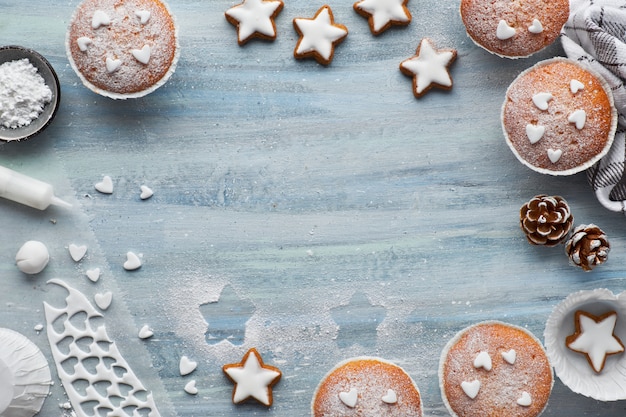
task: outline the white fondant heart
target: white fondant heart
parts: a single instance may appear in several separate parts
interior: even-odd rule
[[[501,354],[503,359],[508,363],[512,365],[515,363],[516,359],[516,351],[513,349],[508,350],[510,351],[502,352]]]
[[[196,387],[196,382],[195,380],[191,380],[186,384],[184,388],[185,392],[186,392],[191,395],[195,395],[198,393],[198,389]]]
[[[505,20],[500,20],[496,30],[496,35],[498,39],[502,40],[506,40],[511,38],[515,36],[516,32],[515,28],[511,27]]]
[[[529,140],[531,144],[535,144],[536,143],[542,138],[545,133],[545,126],[539,125],[527,124],[526,127],[526,133]]]
[[[574,123],[577,129],[580,130],[584,128],[586,121],[586,113],[584,110],[580,109],[575,111],[569,115],[568,120],[570,123]]]
[[[86,275],[90,281],[94,282],[94,283],[98,281],[100,277],[101,273],[101,272],[100,268],[93,268],[95,269],[90,269],[86,271]]]
[[[461,387],[466,395],[470,398],[473,399],[478,395],[480,388],[481,385],[479,380],[473,380],[475,381],[467,382],[469,381],[464,381],[461,383]]]
[[[111,23],[111,19],[110,18],[104,11],[100,10],[96,10],[93,15],[92,18],[92,27],[93,29],[97,29],[101,26],[105,26],[110,24]]]
[[[358,393],[356,388],[351,388],[349,392],[340,392],[339,395],[340,400],[347,406],[351,408],[353,408],[356,406],[358,397]]]
[[[391,389],[387,389],[387,394],[382,397],[382,401],[388,404],[395,404],[397,401],[397,396],[395,391]]]
[[[517,404],[519,404],[521,406],[527,407],[531,405],[532,403],[532,399],[529,393],[525,391],[523,391],[521,396],[518,400],[517,398]]]
[[[141,191],[140,198],[143,200],[147,199],[153,196],[153,190],[147,186],[143,185],[140,188]]]
[[[84,36],[85,37],[79,37],[76,41],[79,48],[82,52],[83,52],[87,51],[88,47],[93,43],[92,39]]]
[[[144,325],[140,330],[138,334],[138,337],[142,339],[147,339],[153,336],[154,334],[152,330],[148,325]]]
[[[113,184],[112,180],[110,176],[105,175],[102,180],[101,182],[95,184],[95,189],[100,192],[105,194],[109,194],[113,193]]]
[[[119,69],[122,64],[122,61],[118,59],[114,59],[109,57],[107,57],[105,61],[105,65],[108,73],[112,73]]]
[[[473,364],[475,368],[482,368],[486,370],[486,371],[490,371],[492,368],[492,361],[490,355],[485,351],[481,351],[475,358]]]
[[[101,310],[105,310],[108,309],[112,302],[112,298],[113,296],[112,292],[109,291],[104,293],[99,293],[94,296],[94,299],[96,304]]]
[[[135,59],[141,63],[145,65],[149,62],[151,54],[151,48],[149,45],[145,45],[140,49],[132,49],[131,52]]]
[[[85,245],[81,245],[79,246],[75,244],[70,244],[69,247],[69,251],[70,255],[75,262],[77,262],[81,260],[85,255],[87,250],[87,246]]]
[[[187,356],[183,356],[182,358],[181,356],[179,367],[180,375],[183,376],[187,375],[193,372],[197,367],[197,363],[194,361],[190,360]]]
[[[550,149],[547,150],[547,152],[548,156],[551,162],[554,163],[558,162],[562,155],[562,150],[558,149],[556,150]]]
[[[573,78],[570,82],[570,91],[574,94],[575,94],[579,91],[584,89],[584,84],[578,80],[574,79]]]
[[[133,252],[130,251],[126,253],[127,259],[123,264],[123,268],[129,271],[135,270],[141,267],[142,265],[141,259]]]
[[[542,33],[544,29],[542,24],[538,19],[534,19],[532,23],[528,28],[528,31],[534,34],[538,34]]]
[[[144,25],[149,21],[151,15],[150,11],[146,10],[137,10],[136,9],[135,14],[140,20],[140,22],[143,26]]]
[[[548,103],[553,97],[554,96],[550,93],[546,92],[543,92],[533,95],[532,100],[536,107],[544,111],[548,109]]]

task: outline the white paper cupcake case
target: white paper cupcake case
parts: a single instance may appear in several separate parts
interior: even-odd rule
[[[582,291],[570,294],[566,299],[556,306],[547,321],[544,334],[546,348],[549,359],[555,370],[556,374],[562,382],[574,392],[601,401],[614,401],[626,399],[626,353],[607,355],[604,368],[600,373],[596,373],[589,364],[585,355],[571,350],[566,345],[566,337],[575,333],[575,312],[579,309],[595,315],[600,315],[614,310],[618,316],[614,333],[621,341],[626,341],[626,291],[616,295],[608,289],[596,289],[587,291]]]

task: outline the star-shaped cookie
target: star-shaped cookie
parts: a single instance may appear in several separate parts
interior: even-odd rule
[[[614,310],[600,316],[596,316],[584,311],[579,310],[575,312],[575,332],[566,338],[566,344],[569,349],[585,354],[589,363],[596,373],[602,372],[608,355],[624,352],[625,348],[621,341],[614,333],[617,318],[617,314]]]
[[[251,348],[247,352],[240,363],[236,363],[224,365],[222,369],[225,374],[235,385],[233,390],[232,399],[233,403],[238,404],[250,398],[254,399],[268,407],[272,405],[272,388],[280,379],[282,375],[279,369],[268,365],[264,364],[260,355],[255,348]]]
[[[413,78],[413,92],[416,98],[419,98],[432,88],[435,87],[448,90],[452,88],[453,83],[449,71],[450,66],[457,56],[456,50],[452,49],[443,49],[439,50],[435,49],[430,40],[425,37],[420,43],[414,56],[400,63],[400,69],[404,74]]]
[[[242,3],[230,8],[225,12],[225,16],[229,23],[237,27],[238,45],[243,45],[250,40],[254,38],[269,40],[273,40],[277,37],[276,26],[274,20],[283,8],[284,4],[281,0],[244,0]]]
[[[296,45],[294,52],[294,57],[298,59],[311,57],[315,58],[318,63],[325,65],[329,65],[333,58],[335,46],[341,42],[347,36],[348,32],[347,28],[343,25],[335,23],[331,8],[326,5],[320,8],[313,18],[296,18],[293,20],[294,28],[300,37]]]
[[[363,0],[356,2],[353,6],[354,10],[362,16],[368,19],[371,32],[375,35],[379,35],[393,25],[408,25],[411,21],[411,15],[407,7],[408,0]]]

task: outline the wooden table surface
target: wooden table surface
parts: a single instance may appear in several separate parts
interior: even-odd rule
[[[534,173],[517,161],[504,142],[498,117],[506,88],[519,72],[536,62],[563,53],[559,43],[528,59],[510,60],[495,57],[475,46],[467,37],[458,13],[458,1],[410,0],[411,24],[373,37],[365,20],[353,11],[351,2],[329,0],[336,19],[350,30],[328,67],[292,58],[297,36],[291,21],[297,17],[312,17],[323,1],[289,0],[276,21],[278,36],[275,42],[254,41],[238,47],[235,28],[225,20],[223,12],[237,3],[231,0],[169,0],[180,29],[181,57],[177,71],[166,85],[144,98],[118,102],[98,96],[83,86],[69,65],[64,46],[66,28],[78,1],[0,1],[0,43],[32,47],[49,59],[61,80],[61,107],[51,127],[30,141],[0,145],[0,164],[54,184],[57,194],[75,205],[73,209],[31,210],[7,201],[0,202],[0,326],[20,331],[39,346],[50,362],[55,383],[40,415],[47,417],[70,415],[61,405],[68,401],[55,369],[45,331],[37,332],[34,327],[45,322],[43,303],[62,305],[66,292],[45,282],[57,277],[91,298],[97,293],[113,291],[113,304],[104,314],[107,330],[136,374],[155,397],[161,416],[307,416],[317,382],[339,361],[359,355],[378,356],[402,365],[420,387],[427,416],[448,416],[439,391],[437,370],[441,348],[456,332],[473,323],[495,319],[523,326],[542,339],[545,323],[554,306],[575,290],[602,288],[621,292],[626,274],[626,222],[622,215],[605,210],[595,199],[583,173],[568,177],[552,177]],[[570,265],[562,247],[545,248],[528,245],[518,226],[520,205],[539,193],[563,195],[570,204],[576,223],[596,223],[608,234],[612,248],[608,262],[588,274]],[[222,365],[240,361],[247,348],[256,347],[267,362],[284,372],[270,409],[252,404],[231,404],[232,385],[221,372]],[[421,38],[430,37],[439,48],[456,48],[459,54],[451,72],[455,84],[451,92],[433,91],[417,101],[411,91],[411,80],[399,71],[399,62],[413,55]],[[557,379],[545,416],[624,415],[624,401],[601,403],[574,393]],[[22,242],[33,239],[46,243],[52,260],[44,272],[28,278],[16,269],[14,257]],[[142,255],[143,267],[131,273],[122,268],[127,250]],[[112,195],[97,193],[93,184],[109,174],[116,185]],[[177,366],[182,355],[199,362],[192,375],[181,376]],[[67,250],[70,243],[88,246],[86,258],[74,263]],[[103,274],[96,284],[87,279],[84,272],[99,266]],[[154,330],[154,337],[142,341],[136,334],[145,323]],[[138,188],[145,184],[154,190],[154,197],[141,201]],[[182,388],[195,379],[199,394],[190,396]]]

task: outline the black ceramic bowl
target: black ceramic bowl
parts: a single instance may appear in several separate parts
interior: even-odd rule
[[[0,125],[0,141],[18,141],[27,139],[35,135],[43,130],[48,126],[55,116],[60,102],[60,86],[58,78],[51,64],[39,53],[31,49],[19,46],[5,46],[0,48],[0,65],[4,63],[27,58],[36,69],[52,92],[52,97],[50,102],[45,105],[43,111],[39,117],[26,126],[15,128],[10,128]]]

